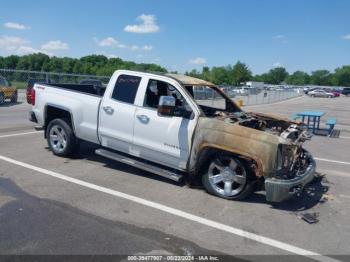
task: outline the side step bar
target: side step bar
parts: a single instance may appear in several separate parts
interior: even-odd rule
[[[98,155],[126,164],[131,165],[137,168],[156,174],[172,180],[178,182],[182,180],[183,176],[180,174],[175,173],[165,169],[137,160],[133,158],[124,156],[120,154],[108,150],[102,149],[98,149],[94,152]]]

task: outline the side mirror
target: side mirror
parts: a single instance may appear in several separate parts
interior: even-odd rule
[[[161,96],[159,100],[158,109],[158,115],[161,116],[170,116],[170,117],[174,115],[175,106],[176,102],[175,98],[172,96]]]

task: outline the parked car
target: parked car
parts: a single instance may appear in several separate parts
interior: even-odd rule
[[[314,97],[321,97],[334,98],[335,96],[335,94],[331,92],[328,92],[322,89],[315,89],[317,90],[309,91],[308,94],[309,96]]]
[[[96,154],[178,181],[187,176],[190,184],[195,184],[201,181],[207,192],[225,199],[243,199],[250,195],[259,183],[264,183],[267,201],[278,202],[283,201],[300,192],[307,183],[313,180],[316,166],[311,154],[302,147],[303,142],[311,138],[307,131],[298,123],[277,116],[243,111],[224,93],[212,83],[188,76],[175,74],[155,74],[123,70],[118,70],[112,76],[103,96],[98,95],[93,86],[54,84],[34,84],[30,120],[37,123],[36,128],[45,130],[44,135],[53,154],[64,158],[74,153],[80,141],[88,141],[97,145]],[[204,85],[226,102],[220,108],[201,104],[194,96],[193,88]]]
[[[350,87],[345,87],[344,89],[343,87],[342,93],[343,95],[348,96],[350,95]]]
[[[250,94],[250,88],[244,87],[240,87],[242,88],[238,88],[233,91],[239,96],[245,96]]]
[[[339,97],[341,93],[341,92],[338,91],[334,89],[328,88],[324,89],[323,90],[329,93],[333,93],[335,97]]]
[[[305,89],[304,87],[304,93],[307,94],[312,91],[320,89],[319,87],[308,87]]]
[[[211,100],[215,99],[215,94],[212,89],[208,88],[207,88],[204,86],[198,86],[194,88],[193,91],[195,99],[202,100]]]
[[[331,93],[333,93],[335,97],[339,97],[341,93],[339,92],[334,91]]]
[[[50,80],[42,79],[29,79],[27,84],[26,95],[26,99],[28,104],[29,104],[33,103],[31,102],[32,98],[32,90],[35,83],[51,83],[51,81]]]
[[[221,87],[220,89],[231,98],[235,97],[236,95],[236,93],[235,93],[233,88],[229,86],[223,86],[225,87]]]
[[[1,76],[0,77],[0,105],[4,103],[6,99],[9,99],[11,102],[16,103],[18,99],[18,93],[17,88],[13,87],[9,81],[5,78]]]

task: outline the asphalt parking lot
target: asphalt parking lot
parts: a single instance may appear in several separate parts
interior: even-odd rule
[[[94,146],[83,144],[78,155],[71,159],[60,158],[51,154],[41,132],[33,132],[33,125],[27,119],[28,105],[21,102],[15,105],[0,106],[0,254],[175,254],[179,255],[200,254],[224,254],[247,261],[256,260],[280,260],[279,256],[255,257],[253,255],[302,255],[305,260],[312,258],[320,261],[349,260],[350,244],[350,98],[342,97],[334,99],[310,98],[306,96],[272,104],[246,107],[245,110],[286,115],[309,109],[326,111],[325,119],[330,116],[338,118],[336,128],[341,130],[339,138],[315,136],[305,145],[316,158],[320,177],[311,183],[301,197],[276,205],[265,202],[264,192],[257,192],[245,201],[228,201],[209,195],[201,189],[193,189],[184,184],[175,183],[138,169],[101,158],[93,154]],[[318,214],[319,223],[309,224],[298,217],[305,212]]]

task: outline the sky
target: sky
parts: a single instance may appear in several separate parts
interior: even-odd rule
[[[119,57],[125,60],[159,64],[169,70],[182,72],[193,69],[200,69],[204,66],[225,66],[240,61],[246,63],[254,74],[260,74],[278,66],[283,66],[290,72],[301,70],[308,72],[319,69],[333,70],[337,67],[350,64],[350,1],[346,0],[247,0],[243,1],[227,0],[119,0],[109,1],[69,0],[52,1],[42,0],[28,1],[15,0],[11,1],[1,0],[0,33],[0,56],[15,54],[20,55],[41,52],[61,57],[65,56],[78,58],[90,54],[102,54],[108,57]]]

